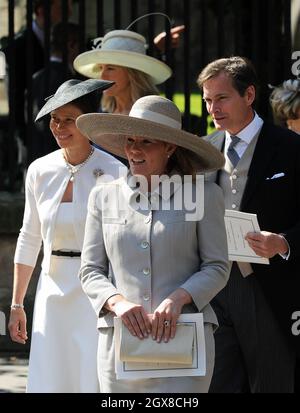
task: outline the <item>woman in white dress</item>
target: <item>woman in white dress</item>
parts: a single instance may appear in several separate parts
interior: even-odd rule
[[[97,342],[96,318],[92,308],[81,288],[78,276],[86,215],[87,202],[90,191],[98,180],[118,177],[125,167],[112,156],[92,147],[88,139],[80,133],[75,124],[76,118],[83,113],[96,112],[99,98],[96,93],[111,86],[111,82],[90,79],[85,81],[69,80],[61,85],[40,111],[36,120],[50,114],[50,128],[58,144],[60,149],[34,161],[29,167],[26,179],[26,200],[23,223],[18,240],[15,254],[14,285],[9,326],[10,334],[13,341],[24,344],[27,340],[26,323],[26,315],[23,304],[29,282],[33,272],[42,242],[44,255],[35,301],[27,388],[27,392],[95,392],[99,390],[95,363]]]

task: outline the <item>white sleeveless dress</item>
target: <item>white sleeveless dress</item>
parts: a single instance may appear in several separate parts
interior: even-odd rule
[[[50,393],[93,393],[99,392],[97,373],[97,348],[98,336],[96,315],[87,297],[83,291],[78,276],[80,265],[80,257],[66,257],[52,256],[49,275],[41,273],[37,288],[33,319],[32,336],[27,387],[27,392]],[[73,203],[61,203],[57,214],[53,244],[53,250],[66,250],[79,251],[73,227]]]

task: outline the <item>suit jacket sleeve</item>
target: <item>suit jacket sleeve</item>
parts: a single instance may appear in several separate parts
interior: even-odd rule
[[[290,249],[290,259],[296,258],[296,257],[300,258],[300,221],[298,220],[292,228],[286,228],[283,232],[285,237],[289,245]],[[295,180],[296,186],[295,191],[296,203],[298,206],[298,211],[300,211],[300,183],[299,185],[300,179],[300,151],[298,151],[298,160],[296,161],[295,168],[296,169]]]
[[[191,275],[182,286],[192,296],[193,301],[200,312],[227,283],[229,275],[229,270],[227,241],[224,220],[224,200],[222,190],[215,183],[207,182],[205,185],[204,200],[204,217],[197,225],[198,247],[201,260],[201,265],[199,271]]]
[[[108,279],[109,266],[104,241],[102,229],[101,200],[101,191],[99,191],[99,187],[95,187],[92,191],[89,197],[87,219],[86,221],[84,243],[82,252],[81,267],[79,274],[83,289],[87,295],[97,315],[103,315],[107,312],[103,307],[108,298],[118,293],[117,290]]]

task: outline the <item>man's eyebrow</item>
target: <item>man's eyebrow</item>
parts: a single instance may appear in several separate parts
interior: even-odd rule
[[[219,93],[213,96],[214,98],[222,96],[227,95],[227,92],[222,92],[220,93]],[[205,96],[203,93],[203,99],[212,98],[208,96]]]

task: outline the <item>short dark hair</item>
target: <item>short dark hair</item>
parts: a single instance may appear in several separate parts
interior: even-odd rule
[[[60,22],[53,26],[51,37],[51,47],[53,51],[63,52],[67,41],[71,41],[79,43],[80,30],[80,26],[78,24],[69,22]]]
[[[38,8],[40,7],[44,7],[46,2],[47,1],[49,1],[49,0],[33,0],[33,9],[36,14]],[[52,1],[52,0],[50,0],[50,3],[51,5]]]
[[[244,96],[246,91],[249,86],[254,86],[256,91],[258,90],[258,81],[256,71],[251,61],[247,58],[238,56],[232,57],[219,59],[212,62],[207,65],[201,72],[198,78],[197,83],[201,90],[203,89],[203,85],[207,80],[220,74],[221,73],[225,73],[231,78],[233,86],[238,92],[240,96]]]

